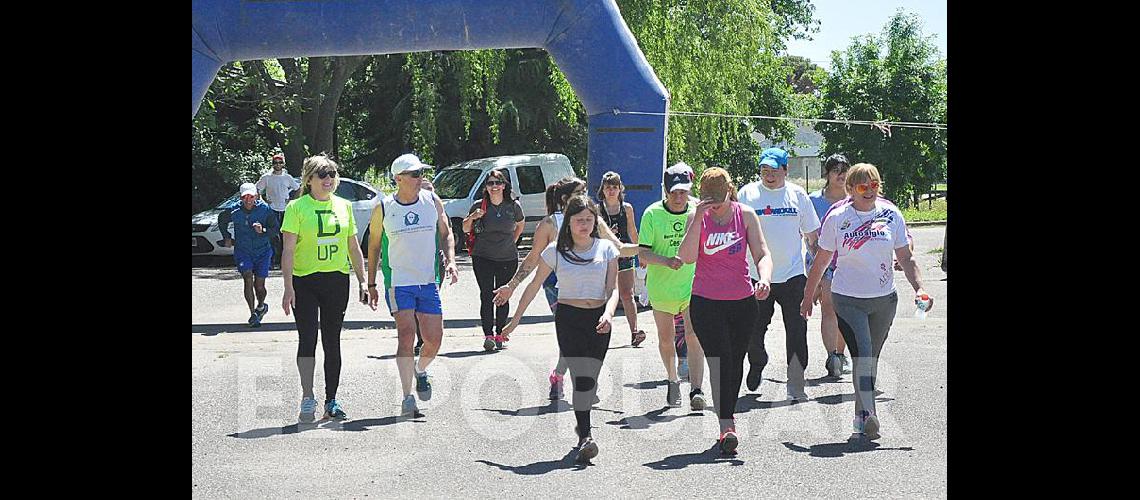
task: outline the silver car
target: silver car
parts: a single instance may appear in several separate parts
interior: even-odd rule
[[[233,254],[233,247],[222,247],[222,235],[217,225],[218,217],[226,207],[233,207],[240,199],[240,194],[236,193],[213,208],[201,212],[192,216],[192,255],[216,255],[227,256]],[[342,177],[335,194],[351,202],[357,227],[357,238],[366,252],[369,223],[372,211],[381,198],[379,191],[366,182]],[[227,229],[233,236],[232,221]]]

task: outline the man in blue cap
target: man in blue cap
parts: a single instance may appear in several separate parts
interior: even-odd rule
[[[761,381],[762,372],[768,360],[764,344],[764,338],[777,302],[781,308],[786,334],[786,349],[788,368],[787,395],[792,402],[806,400],[804,371],[808,363],[807,322],[797,311],[802,300],[807,279],[804,258],[804,240],[809,251],[814,252],[820,224],[812,203],[805,190],[794,183],[786,182],[788,155],[785,150],[773,147],[763,150],[758,161],[760,180],[743,186],[738,193],[739,202],[752,208],[759,217],[764,236],[771,253],[773,262],[771,292],[765,300],[759,300],[759,313],[749,344],[748,353],[750,368],[746,381],[749,391],[756,391]],[[754,268],[750,266],[753,280],[757,279]]]

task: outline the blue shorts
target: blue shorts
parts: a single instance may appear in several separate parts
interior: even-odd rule
[[[271,246],[265,249],[260,255],[256,254],[249,254],[235,250],[233,255],[239,272],[243,274],[249,271],[253,271],[254,276],[264,278],[268,277],[269,269],[273,254],[273,250]]]
[[[442,315],[441,302],[437,285],[433,283],[421,285],[397,286],[386,290],[385,299],[390,312],[393,316],[397,311],[412,310],[422,313]]]

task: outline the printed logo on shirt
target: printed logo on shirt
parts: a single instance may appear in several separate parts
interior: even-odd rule
[[[708,235],[703,250],[706,255],[713,255],[720,252],[725,249],[729,249],[729,255],[739,252],[742,246],[740,242],[744,239],[734,231],[720,233],[712,233]]]
[[[763,216],[798,216],[798,211],[796,207],[782,207],[774,208],[769,205],[762,209],[756,209],[756,214]]]
[[[843,241],[842,245],[853,250],[858,249],[868,241],[873,239],[880,240],[887,240],[892,239],[886,230],[887,226],[893,221],[893,214],[888,210],[883,210],[873,218],[861,224],[851,231],[843,233]]]
[[[419,224],[420,216],[415,212],[408,212],[404,217],[404,226],[410,226]]]
[[[318,223],[317,242],[317,260],[324,261],[332,260],[339,249],[339,238],[335,237],[339,234],[341,227],[339,221],[334,211],[330,210],[314,210]],[[331,226],[331,232],[325,230]]]
[[[678,232],[678,233],[684,230],[684,222],[678,220],[673,223],[673,231]]]
[[[339,234],[341,227],[334,211],[330,210],[315,210],[315,214],[317,218],[318,226],[318,230],[317,237],[334,236]],[[332,228],[330,232],[326,232],[326,225]],[[332,222],[327,224],[326,221]]]

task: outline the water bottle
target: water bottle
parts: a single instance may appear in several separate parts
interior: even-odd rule
[[[919,299],[915,299],[916,307],[914,317],[922,320],[926,320],[927,311],[932,304],[932,301],[928,294],[922,294]]]

